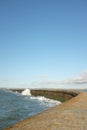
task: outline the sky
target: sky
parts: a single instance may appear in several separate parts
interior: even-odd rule
[[[0,87],[22,88],[22,87],[27,88],[69,88],[67,89],[74,88],[87,88],[87,1],[85,0],[72,0],[74,1],[66,0],[11,0],[0,0]]]

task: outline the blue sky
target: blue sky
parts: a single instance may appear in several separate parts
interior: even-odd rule
[[[76,88],[86,88],[87,86],[87,48],[87,0],[72,0],[74,1],[66,0],[37,0],[0,0],[0,87],[30,87],[32,88],[37,87],[46,88],[44,87],[52,88],[50,87],[63,88],[72,88],[73,85]]]

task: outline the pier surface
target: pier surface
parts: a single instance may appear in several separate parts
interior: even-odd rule
[[[34,116],[28,118],[24,120],[19,122],[16,124],[11,126],[11,127],[3,129],[6,130],[87,130],[87,93],[83,92],[80,92],[77,96],[70,99],[66,101],[60,105],[57,106],[40,113]]]

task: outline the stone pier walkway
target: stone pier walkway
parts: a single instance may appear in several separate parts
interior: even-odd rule
[[[65,102],[60,105],[45,111],[39,114],[26,119],[10,127],[5,129],[6,130],[87,130],[87,93],[83,92],[82,91],[79,95]]]

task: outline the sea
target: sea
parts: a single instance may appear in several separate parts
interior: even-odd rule
[[[31,95],[30,90],[28,89],[26,89],[20,93],[11,91],[12,90],[6,89],[0,89],[0,130],[4,130],[3,129],[12,125],[24,119],[32,116],[37,114],[41,112],[57,105],[61,104],[61,102],[59,101],[52,100],[44,97],[42,96],[38,96],[36,97]]]

